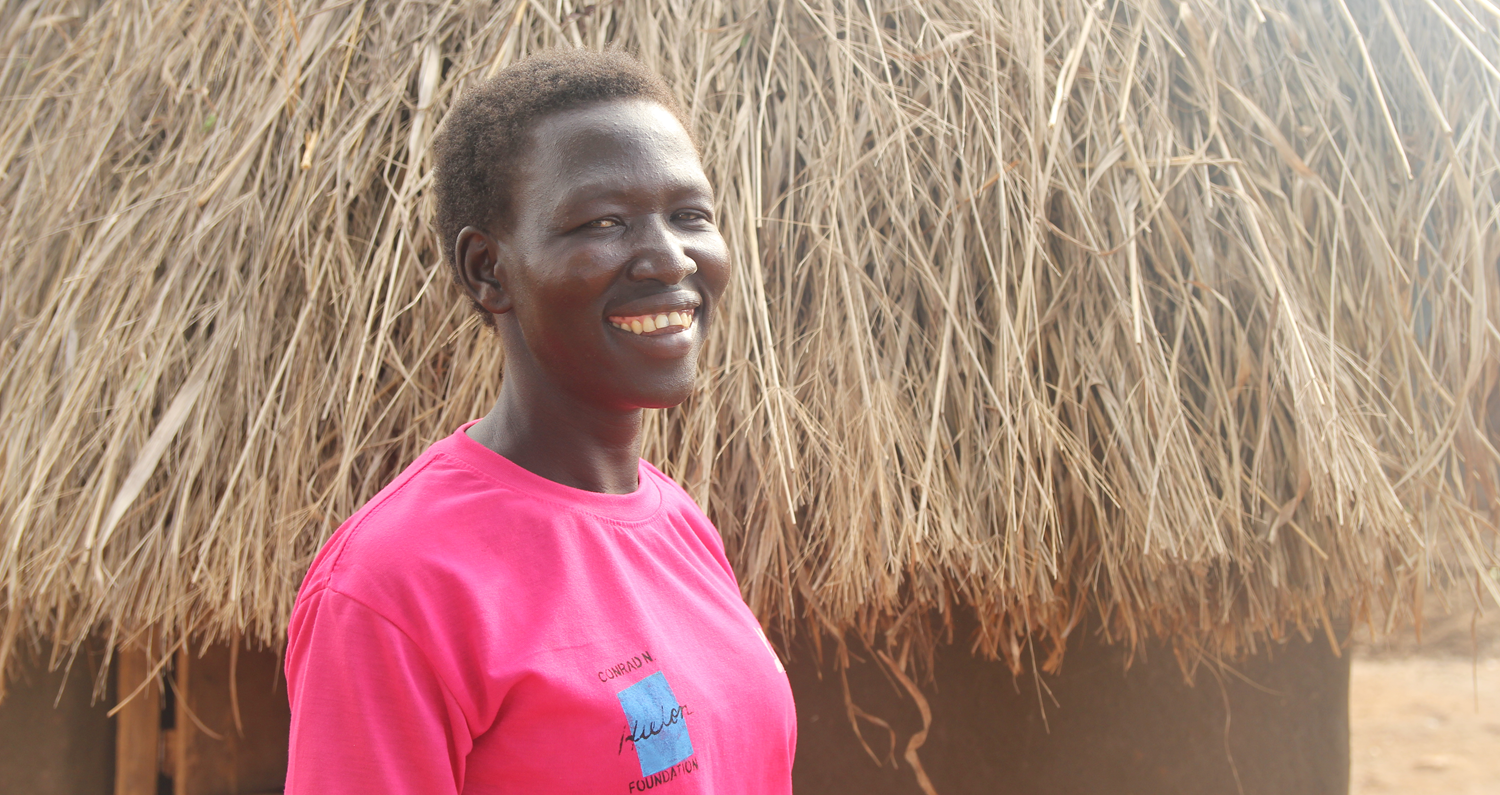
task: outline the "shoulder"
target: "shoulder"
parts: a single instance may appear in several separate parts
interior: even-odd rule
[[[718,530],[693,497],[674,480],[650,463],[641,459],[641,478],[652,478],[662,496],[662,511],[677,521],[688,526],[700,542],[711,551],[720,562],[722,567],[733,576],[725,554],[724,542]]]
[[[673,479],[645,459],[640,459],[640,472],[643,480],[649,478],[661,493],[664,507],[677,510],[688,510],[701,516],[703,512],[694,499]]]
[[[431,593],[449,586],[460,587],[477,561],[475,546],[487,546],[487,539],[504,532],[507,523],[496,520],[522,511],[529,498],[454,453],[449,438],[433,445],[343,523],[317,555],[299,593],[298,602],[323,589],[340,592],[393,618],[383,607],[394,601],[408,601],[414,590]]]

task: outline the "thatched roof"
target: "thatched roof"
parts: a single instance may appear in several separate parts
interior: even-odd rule
[[[683,481],[723,530],[752,607],[780,627],[854,630],[904,657],[941,627],[941,612],[971,606],[984,621],[979,647],[1021,663],[1028,635],[1059,642],[1083,611],[1097,610],[1116,638],[1161,632],[1191,652],[1230,653],[1294,626],[1317,629],[1339,612],[1376,622],[1398,617],[1446,544],[1470,570],[1493,566],[1500,421],[1500,11],[1491,0],[1307,0],[958,2],[371,2],[367,0],[56,2],[4,3],[0,73],[0,418],[0,657],[17,640],[49,638],[64,647],[100,628],[120,639],[154,624],[170,644],[191,631],[279,639],[304,567],[339,522],[429,443],[487,409],[497,391],[498,352],[451,290],[429,223],[432,132],[459,91],[523,53],[557,44],[634,49],[676,85],[692,115],[738,269],[695,400],[651,417],[645,454]]]

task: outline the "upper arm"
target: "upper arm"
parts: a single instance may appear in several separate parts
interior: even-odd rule
[[[432,667],[426,654],[398,626],[354,599],[327,588],[318,588],[298,599],[289,631],[286,670],[292,716],[286,793],[290,795],[338,795],[342,793],[457,793],[462,789],[465,760],[473,744],[462,706]]]

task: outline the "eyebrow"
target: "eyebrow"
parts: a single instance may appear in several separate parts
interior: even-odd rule
[[[555,205],[555,213],[564,213],[582,204],[594,202],[615,200],[628,194],[630,190],[623,185],[602,183],[592,183],[579,186],[567,192]],[[687,181],[677,182],[666,187],[665,193],[673,200],[696,199],[712,204],[715,198],[712,188],[706,181]]]
[[[623,183],[585,183],[574,188],[565,195],[565,201],[571,201],[578,197],[602,197],[611,198],[629,193],[630,189]],[[673,195],[684,194],[705,194],[711,196],[714,192],[706,179],[702,180],[683,179],[666,184],[666,192]]]

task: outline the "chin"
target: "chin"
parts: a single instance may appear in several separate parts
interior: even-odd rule
[[[627,398],[628,404],[638,408],[653,409],[668,408],[679,405],[690,397],[694,390],[694,379],[691,373],[685,376],[659,380],[649,388],[635,390]]]
[[[686,401],[692,395],[692,388],[676,391],[660,392],[649,395],[643,395],[634,403],[641,408],[650,409],[661,409],[674,407]]]

